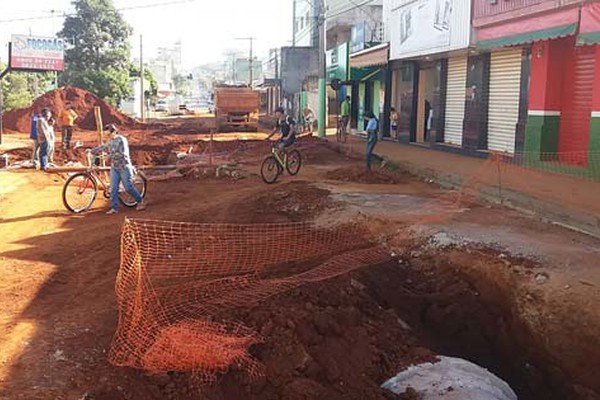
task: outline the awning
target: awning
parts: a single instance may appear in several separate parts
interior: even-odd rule
[[[389,43],[384,43],[353,54],[350,57],[350,66],[353,68],[361,68],[378,66],[382,66],[387,64],[389,59],[388,54]]]
[[[581,11],[580,32],[577,38],[577,44],[584,45],[600,43],[600,3],[589,3],[583,5]]]
[[[577,32],[579,21],[579,7],[561,10],[548,14],[525,20],[521,19],[495,26],[481,28],[477,30],[478,47],[483,48],[491,48],[524,44],[542,40],[553,39],[573,35]]]

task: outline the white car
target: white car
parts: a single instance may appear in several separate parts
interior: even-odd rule
[[[166,101],[164,100],[158,100],[155,105],[155,111],[158,112],[167,112],[168,110],[168,105]]]

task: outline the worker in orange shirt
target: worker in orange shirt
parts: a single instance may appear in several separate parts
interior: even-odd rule
[[[72,104],[68,103],[65,109],[61,111],[59,117],[59,121],[61,126],[62,136],[62,143],[64,149],[69,149],[72,136],[73,132],[74,123],[78,116],[74,110]]]

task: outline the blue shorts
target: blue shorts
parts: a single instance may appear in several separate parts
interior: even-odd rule
[[[278,145],[283,148],[285,148],[289,147],[295,143],[295,135],[289,135],[288,137],[282,138],[278,141]]]

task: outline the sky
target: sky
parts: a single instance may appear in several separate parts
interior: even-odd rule
[[[235,40],[235,38],[254,37],[255,55],[266,59],[269,49],[289,45],[291,41],[293,0],[112,0],[117,8],[140,7],[148,8],[126,9],[122,10],[123,18],[135,29],[131,40],[133,57],[139,57],[139,37],[143,34],[144,60],[150,59],[154,55],[158,47],[171,45],[178,40],[182,40],[184,68],[189,69],[202,64],[224,60],[225,50],[236,49],[245,53],[249,51],[249,42],[245,40]],[[5,62],[8,56],[7,44],[11,34],[29,34],[43,36],[52,36],[62,28],[63,18],[55,18],[15,21],[17,19],[36,17],[46,17],[72,12],[73,8],[70,0],[27,0],[9,1],[3,0],[0,12],[0,59]]]

